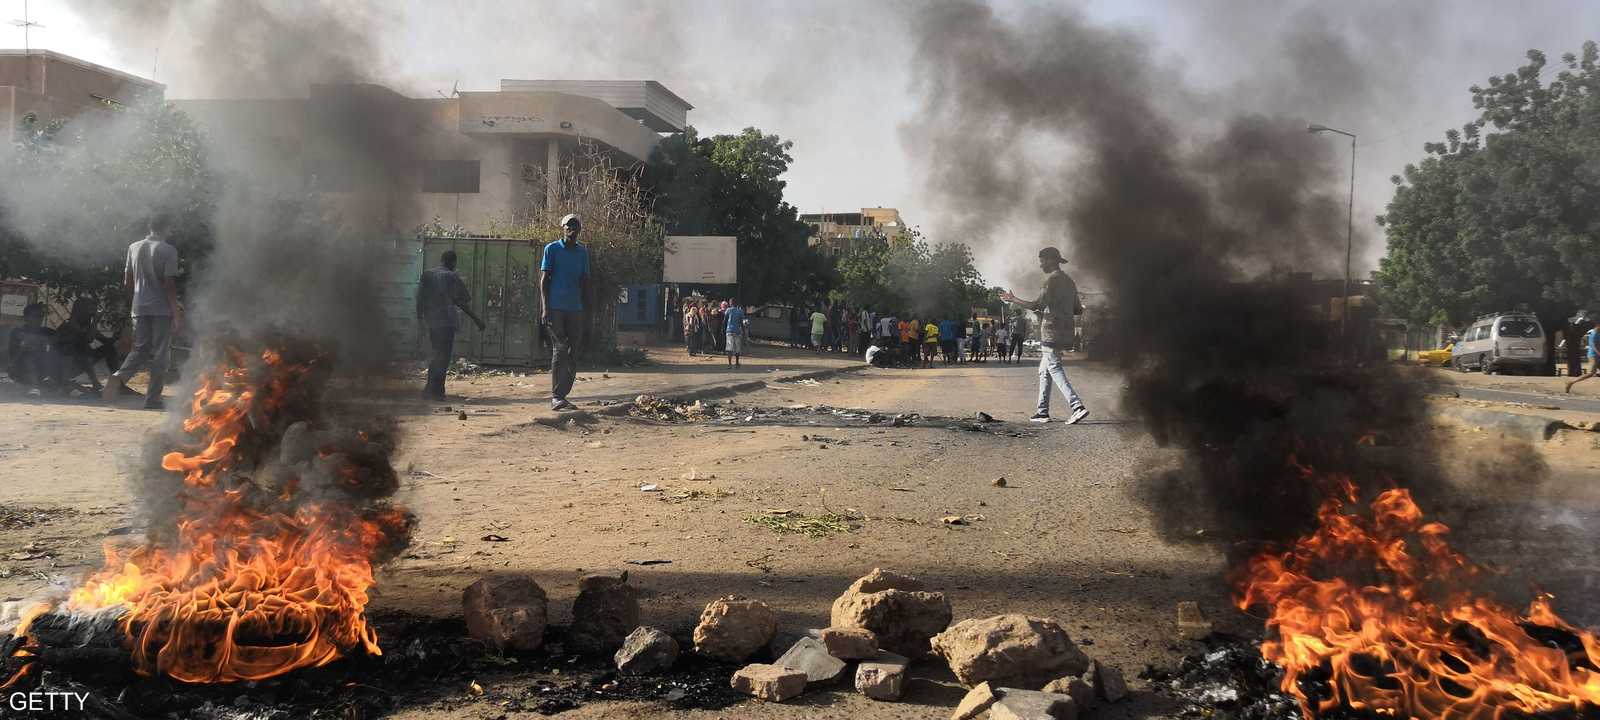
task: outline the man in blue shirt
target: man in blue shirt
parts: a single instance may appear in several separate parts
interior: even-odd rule
[[[576,214],[567,214],[561,221],[564,238],[544,246],[540,267],[541,321],[546,328],[552,344],[551,380],[552,384],[551,409],[562,411],[578,409],[566,399],[577,377],[573,348],[582,340],[584,327],[583,315],[589,295],[589,259],[587,249],[578,244],[581,222]]]
[[[727,310],[724,314],[725,322],[726,353],[729,367],[741,367],[740,362],[746,339],[748,323],[743,308],[736,298],[730,298]]]
[[[946,364],[954,364],[957,359],[958,351],[956,345],[956,321],[949,319],[938,321],[940,347]]]
[[[1587,365],[1586,372],[1582,375],[1569,381],[1566,385],[1566,393],[1570,394],[1573,385],[1596,376],[1600,371],[1600,322],[1589,320],[1590,328],[1582,337],[1587,356]]]

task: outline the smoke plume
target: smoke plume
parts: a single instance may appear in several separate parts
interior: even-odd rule
[[[1305,122],[1271,113],[1233,110],[1229,103],[1193,101],[1201,94],[1181,84],[1139,35],[1092,25],[1068,10],[1029,10],[1007,19],[980,2],[958,1],[929,6],[914,17],[915,61],[923,111],[904,131],[908,143],[931,148],[929,185],[948,206],[961,236],[982,238],[995,221],[1036,232],[1020,260],[1029,264],[1036,247],[1057,244],[1074,263],[1067,269],[1105,291],[1114,318],[1106,332],[1115,338],[1115,361],[1129,379],[1122,404],[1161,444],[1185,452],[1182,468],[1147,476],[1140,491],[1168,538],[1193,538],[1198,529],[1220,542],[1288,540],[1309,528],[1326,489],[1300,480],[1297,467],[1406,484],[1427,508],[1441,486],[1421,393],[1391,371],[1336,367],[1345,348],[1325,320],[1327,308],[1283,280],[1286,272],[1342,269],[1346,229],[1340,146],[1306,137]],[[1282,37],[1284,57],[1316,56],[1315,72],[1291,78],[1301,93],[1356,93],[1364,86],[1344,40],[1309,23]]]

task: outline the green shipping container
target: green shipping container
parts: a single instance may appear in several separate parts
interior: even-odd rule
[[[430,237],[409,244],[407,252],[399,253],[389,275],[395,281],[391,290],[385,293],[384,302],[392,338],[400,348],[415,348],[418,356],[425,356],[415,314],[415,295],[421,270],[438,266],[443,252],[453,249],[457,255],[457,269],[472,296],[471,308],[487,325],[481,332],[467,317],[462,317],[452,356],[487,365],[530,366],[540,354],[538,324],[539,301],[536,266],[538,250],[526,241],[475,237]]]

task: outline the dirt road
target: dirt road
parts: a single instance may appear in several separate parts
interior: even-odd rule
[[[460,386],[484,412],[465,419],[423,407],[402,419],[407,439],[396,466],[410,469],[403,499],[421,518],[415,542],[406,556],[384,569],[373,608],[440,616],[458,614],[461,589],[487,572],[530,572],[551,595],[552,623],[565,623],[579,576],[594,569],[628,567],[643,594],[644,621],[676,632],[690,628],[705,602],[728,593],[760,598],[778,609],[785,630],[825,626],[830,603],[851,581],[876,566],[914,574],[951,596],[957,620],[1011,611],[1059,618],[1092,655],[1136,672],[1149,663],[1168,664],[1190,649],[1174,637],[1173,607],[1179,600],[1196,600],[1221,627],[1258,631],[1256,622],[1229,610],[1220,557],[1206,546],[1163,543],[1129,490],[1140,471],[1174,459],[1122,419],[1116,403],[1121,378],[1102,366],[1077,362],[1068,371],[1095,415],[1079,426],[1029,424],[1036,382],[1033,366],[970,365],[929,370],[861,370],[816,382],[780,383],[735,397],[737,416],[712,423],[667,423],[605,416],[572,425],[532,422],[549,416],[536,389],[513,394],[497,378]],[[16,406],[0,420],[1,501],[46,512],[0,530],[1,598],[27,597],[97,565],[99,543],[111,533],[135,531],[117,468],[137,451],[139,432],[159,419],[151,414],[79,405]],[[562,715],[577,718],[648,717],[944,718],[962,693],[947,673],[920,668],[904,703],[873,703],[847,690],[810,694],[790,706],[743,705],[721,711],[670,712],[657,705],[597,702]],[[525,693],[529,677],[509,674],[485,681],[485,695],[399,712],[401,718],[498,717],[504,700]],[[817,406],[860,408],[882,413],[965,418],[980,410],[1001,421],[978,433],[951,421],[924,420],[905,427],[846,422]],[[853,530],[816,537],[780,533],[756,521],[774,510],[848,516]],[[1145,717],[1161,712],[1159,699],[1147,696],[1096,717]],[[621,389],[588,394],[582,382],[572,398],[582,406],[621,394]],[[641,567],[627,562],[670,561]]]

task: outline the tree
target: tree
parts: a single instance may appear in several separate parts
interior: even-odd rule
[[[750,127],[736,135],[719,135],[702,139],[692,127],[659,143],[645,172],[645,186],[651,193],[654,209],[671,235],[721,235],[737,237],[740,294],[745,302],[753,304],[774,301],[804,303],[819,299],[818,291],[825,293],[831,267],[806,245],[810,229],[798,219],[797,211],[782,198],[786,183],[780,179],[790,166],[792,143]]]
[[[1411,319],[1459,325],[1480,313],[1526,306],[1552,322],[1579,308],[1600,309],[1600,201],[1600,50],[1593,41],[1584,44],[1581,56],[1563,55],[1561,72],[1545,84],[1546,57],[1539,51],[1528,51],[1529,64],[1470,89],[1480,117],[1459,131],[1449,130],[1444,142],[1426,144],[1424,159],[1393,179],[1398,189],[1380,222],[1385,228],[1389,249],[1376,275],[1386,305]]]
[[[127,245],[143,236],[148,217],[157,211],[171,214],[177,223],[171,241],[178,247],[183,275],[203,262],[213,245],[212,219],[220,190],[218,179],[206,162],[206,139],[186,114],[154,98],[104,116],[89,116],[69,122],[39,123],[34,116],[24,116],[16,143],[0,152],[0,277],[43,282],[58,301],[93,295],[105,308],[123,305],[122,270]]]
[[[898,312],[911,311],[920,316],[936,316],[942,318],[965,318],[972,307],[986,304],[989,292],[983,285],[981,276],[974,266],[970,248],[960,243],[941,243],[931,246],[917,234],[911,241],[891,246],[883,242],[860,243],[838,263],[843,299],[853,305],[869,305]]]

